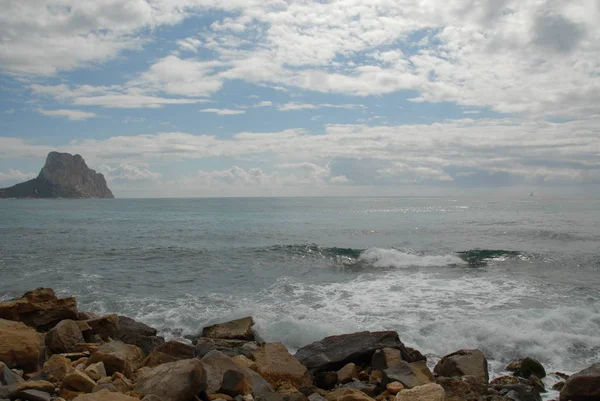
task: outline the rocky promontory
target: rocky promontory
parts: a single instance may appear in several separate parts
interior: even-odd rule
[[[47,157],[45,164],[37,177],[31,180],[6,188],[0,188],[0,198],[115,198],[109,188],[103,175],[89,168],[82,157],[78,154],[72,155],[68,153],[50,152]]]
[[[261,342],[254,332],[252,316],[207,327],[192,341],[165,341],[153,328],[129,318],[113,314],[99,316],[79,310],[74,297],[59,299],[51,288],[39,288],[15,299],[0,302],[0,400],[45,401],[370,401],[542,401],[541,394],[547,391],[542,380],[547,374],[543,366],[532,358],[515,359],[505,369],[513,373],[490,380],[487,359],[481,350],[460,350],[444,356],[431,371],[425,356],[418,351],[404,345],[395,331],[361,332],[328,337],[303,347],[293,356],[281,342]],[[587,401],[600,399],[600,364],[595,364],[569,377],[559,373],[549,373],[561,379],[553,387],[561,401]]]

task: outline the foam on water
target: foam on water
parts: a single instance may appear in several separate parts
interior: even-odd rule
[[[358,261],[368,263],[375,267],[384,267],[401,268],[418,266],[419,267],[436,266],[459,265],[467,264],[464,260],[455,255],[424,256],[407,253],[394,249],[370,248],[360,254]]]

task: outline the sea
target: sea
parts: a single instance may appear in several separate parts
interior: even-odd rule
[[[80,310],[126,315],[153,326],[166,338],[182,339],[199,334],[204,326],[250,315],[254,317],[256,332],[264,341],[281,341],[292,351],[326,336],[366,330],[396,330],[405,344],[424,353],[432,366],[440,357],[460,349],[480,349],[487,356],[492,378],[504,374],[506,363],[525,355],[539,360],[548,371],[575,372],[600,361],[600,199],[592,197],[524,197],[371,197],[61,200],[5,200],[0,202],[0,300],[5,300],[41,286],[54,288],[60,296],[77,296]]]

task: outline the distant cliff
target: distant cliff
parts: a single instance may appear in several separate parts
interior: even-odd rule
[[[50,152],[47,157],[45,165],[36,178],[10,187],[0,189],[0,198],[115,198],[107,185],[104,176],[88,168],[82,156],[66,153]]]

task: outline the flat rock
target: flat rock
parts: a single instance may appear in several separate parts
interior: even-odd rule
[[[55,384],[63,380],[64,376],[72,369],[71,361],[63,355],[55,354],[50,357],[44,364],[41,370],[37,372],[32,376],[32,380],[46,380],[51,382]]]
[[[73,370],[64,377],[62,384],[63,387],[76,391],[79,391],[87,393],[91,392],[97,383],[84,373],[78,370]]]
[[[132,373],[142,366],[145,356],[144,352],[140,348],[135,345],[129,344],[125,344],[119,341],[112,341],[102,345],[92,354],[87,363],[88,366],[94,363],[103,362],[107,374],[111,375],[116,372],[122,373],[129,378]]]
[[[23,323],[9,320],[0,319],[0,361],[2,361],[10,368],[20,368],[27,372],[33,372],[37,369],[40,356],[43,337],[32,328],[27,326]]]
[[[396,381],[400,382],[408,389],[409,389],[431,383],[433,381],[418,368],[404,361],[400,361],[393,366],[383,371],[384,377],[383,382],[386,383]]]
[[[50,401],[52,398],[51,394],[43,391],[32,389],[23,390],[18,392],[15,396],[20,399],[28,401]]]
[[[329,393],[325,397],[327,401],[374,401],[373,399],[363,392],[359,390],[350,388],[339,388]]]
[[[434,383],[430,383],[425,385],[419,386],[412,389],[406,389],[399,392],[396,396],[396,401],[444,401],[445,397],[445,393],[443,387],[439,385]]]
[[[15,373],[4,363],[0,361],[0,386],[5,385],[3,386],[10,385],[16,385],[25,381],[23,378]]]
[[[472,376],[485,383],[489,382],[488,364],[487,360],[481,351],[477,350],[461,350],[445,356],[437,363],[434,369],[434,373],[439,377],[451,377]]]
[[[371,364],[372,369],[377,370],[383,370],[391,367],[402,360],[402,356],[399,349],[389,348],[383,348],[375,351],[372,357]]]
[[[151,366],[149,367],[157,366],[163,363],[169,362],[173,362],[178,360],[195,358],[195,350],[194,346],[176,341],[168,341],[154,349],[144,362],[144,366]]]
[[[114,338],[119,331],[119,319],[118,315],[114,314],[106,315],[85,320],[84,323],[90,328],[84,331],[84,334],[88,340],[92,340],[96,338],[95,336],[105,341],[110,338]]]
[[[210,326],[204,328],[202,332],[202,337],[221,339],[227,339],[253,341],[256,339],[252,327],[254,322],[252,317],[246,317],[244,318],[238,319],[231,321]]]
[[[338,370],[348,363],[352,362],[358,364],[362,364],[371,362],[372,357],[376,350],[386,348],[394,348],[399,349],[405,360],[412,362],[408,349],[403,345],[398,336],[397,332],[391,331],[369,332],[368,331],[327,337],[321,340],[308,345],[299,349],[295,356],[298,360],[312,372],[328,370]]]
[[[581,371],[574,374],[569,377],[560,393],[560,401],[579,401],[600,400],[600,363],[597,363]]]
[[[45,334],[45,345],[54,353],[69,353],[78,351],[76,348],[77,344],[85,342],[83,336],[77,321],[66,319],[61,321],[49,331]]]
[[[164,401],[188,401],[201,391],[206,390],[206,374],[202,362],[197,359],[190,359],[167,363],[151,369],[150,369],[138,378],[134,390],[144,396],[152,394]]]
[[[138,401],[140,399],[116,392],[112,392],[105,390],[97,392],[88,394],[83,394],[78,396],[73,400],[78,401]]]
[[[68,319],[76,319],[77,315],[77,303],[74,297],[59,299],[51,288],[39,288],[25,293],[22,297],[11,300],[0,302],[0,318],[10,320],[22,322],[29,326],[41,329],[48,329],[52,327],[61,320]]]
[[[49,394],[53,394],[55,390],[55,387],[53,383],[43,380],[35,380],[33,381],[29,381],[23,382],[18,384],[17,389],[18,391],[29,390],[35,390],[45,392]]]
[[[124,316],[118,315],[118,325],[119,329],[113,338],[127,344],[134,344],[143,350],[145,354],[149,354],[157,347],[165,342],[163,337],[156,336],[157,330],[145,324]]]
[[[256,363],[258,373],[272,385],[278,385],[284,383],[288,383],[298,387],[311,384],[312,380],[307,368],[291,355],[283,343],[265,343],[263,347],[253,354],[253,358]]]

